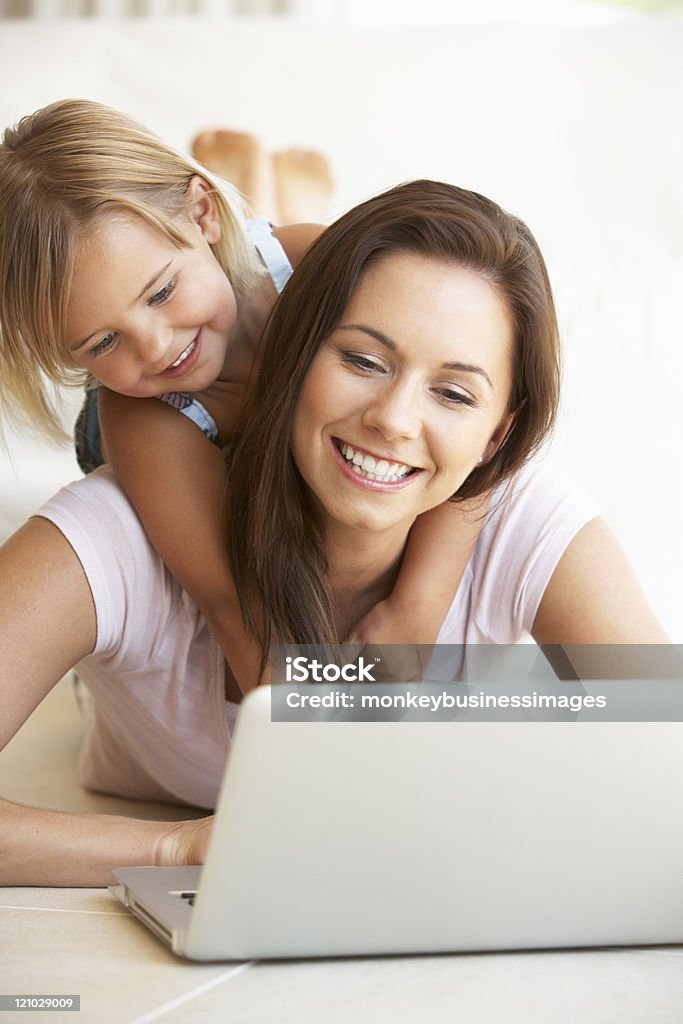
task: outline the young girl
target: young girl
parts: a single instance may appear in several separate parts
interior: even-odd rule
[[[234,700],[258,682],[260,660],[255,643],[245,632],[227,557],[222,524],[226,469],[221,450],[244,415],[262,331],[277,296],[294,266],[322,229],[314,225],[294,225],[275,231],[265,220],[244,221],[240,199],[230,187],[214,185],[207,173],[122,114],[91,101],[69,100],[47,106],[5,132],[0,151],[0,396],[8,415],[59,436],[56,385],[86,383],[90,396],[79,422],[78,439],[83,468],[88,472],[103,459],[112,463],[151,540],[173,574],[201,608],[229,663],[227,695]],[[479,509],[445,505],[421,517],[413,530],[398,580],[391,596],[357,624],[351,638],[357,641],[432,643],[459,582],[479,528]],[[388,478],[397,467],[375,465],[358,452],[359,471]],[[450,529],[454,516],[466,519],[468,531]]]

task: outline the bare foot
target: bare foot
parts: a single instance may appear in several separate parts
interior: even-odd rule
[[[280,224],[307,222],[325,223],[334,186],[329,162],[323,154],[313,150],[289,149],[272,154],[275,183],[275,193],[280,213]]]
[[[247,200],[251,213],[265,216],[277,223],[279,222],[274,194],[273,175],[271,163],[258,139],[250,134],[223,130],[209,130],[197,134],[192,143],[192,155],[204,166],[235,186]]]

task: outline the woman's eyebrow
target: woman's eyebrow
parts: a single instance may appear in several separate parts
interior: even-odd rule
[[[156,272],[144,286],[132,302],[138,302],[145,294],[171,266],[172,259],[167,264]],[[81,348],[101,331],[96,330],[83,339],[79,341],[69,348],[69,352],[74,352]]]
[[[493,390],[493,384],[490,377],[484,369],[474,364],[471,364],[459,362],[450,362],[442,364],[442,368],[447,369],[451,369],[462,372],[480,375],[487,383],[489,387]]]
[[[395,342],[382,332],[374,328],[367,325],[351,323],[353,324],[344,324],[339,326],[338,330],[353,330],[360,331],[369,335],[379,342],[392,352],[397,350],[397,346]]]
[[[381,331],[367,325],[359,324],[343,324],[338,327],[338,330],[355,330],[363,332],[372,337],[388,349],[393,352],[397,350],[397,346],[395,342]],[[493,384],[487,372],[481,367],[473,364],[456,361],[442,364],[442,368],[468,373],[476,374],[482,377],[493,391]]]

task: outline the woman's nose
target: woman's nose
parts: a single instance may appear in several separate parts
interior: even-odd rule
[[[394,383],[381,388],[368,405],[362,417],[364,425],[378,430],[387,439],[404,437],[411,438],[418,436],[421,428],[420,395],[417,387],[409,384]]]

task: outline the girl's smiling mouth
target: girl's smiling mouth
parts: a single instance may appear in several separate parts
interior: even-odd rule
[[[347,476],[363,486],[383,489],[403,486],[414,477],[422,472],[419,468],[378,456],[356,447],[334,436],[332,440],[338,458]]]
[[[201,330],[183,351],[172,364],[159,374],[159,376],[171,378],[176,378],[181,377],[188,373],[196,364],[200,354],[201,348]]]

